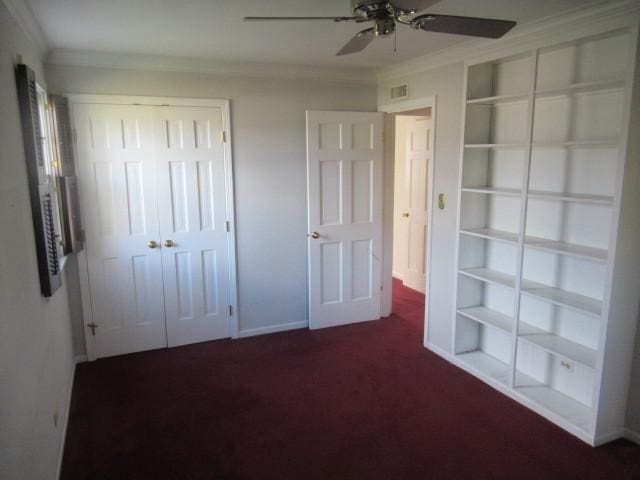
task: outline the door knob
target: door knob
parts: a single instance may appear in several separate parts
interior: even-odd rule
[[[409,218],[410,215],[409,212],[403,212],[402,215],[402,217],[407,218]]]
[[[308,233],[308,237],[310,237],[314,239],[318,239],[320,236],[321,235],[317,232],[315,231],[309,234]]]
[[[169,239],[164,241],[164,246],[167,247],[171,247],[175,246],[175,243],[171,240]]]
[[[147,243],[147,247],[151,249],[154,249],[158,247],[159,246],[157,242],[153,240],[152,240],[148,242]]]

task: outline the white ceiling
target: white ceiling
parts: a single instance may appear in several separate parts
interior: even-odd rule
[[[162,55],[239,62],[256,62],[327,66],[378,67],[407,60],[448,47],[468,39],[462,36],[416,31],[404,26],[398,26],[397,52],[393,52],[394,38],[378,39],[362,53],[337,58],[334,53],[358,31],[367,27],[354,23],[312,22],[244,23],[242,16],[279,16],[350,15],[349,0],[27,0],[52,50],[77,50],[131,54]],[[592,0],[444,0],[427,11],[434,13],[487,17],[514,20],[521,24],[533,21],[588,4],[594,4]]]

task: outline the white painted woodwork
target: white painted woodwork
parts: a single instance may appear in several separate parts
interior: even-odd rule
[[[86,238],[88,285],[82,286],[90,292],[90,312],[85,317],[88,354],[91,359],[150,349],[229,337],[232,299],[231,259],[227,223],[229,208],[227,198],[228,183],[226,150],[221,136],[226,121],[222,106],[158,106],[143,104],[108,104],[109,97],[101,97],[105,104],[76,102],[73,109],[76,130],[79,174]],[[90,324],[98,325],[93,336]],[[149,242],[155,242],[156,248],[150,248]]]
[[[401,250],[402,260],[403,284],[424,294],[426,286],[426,249],[428,197],[428,178],[429,164],[432,160],[432,147],[433,139],[431,117],[415,117],[407,120],[405,124],[405,180],[404,184],[406,203],[406,211],[402,213],[409,216],[403,216],[406,223],[406,247]]]
[[[452,348],[455,362],[588,442],[596,445],[613,436],[612,422],[599,419],[615,417],[608,409],[617,401],[618,436],[622,430],[623,409],[618,399],[625,397],[625,390],[604,392],[600,388],[606,380],[603,363],[618,354],[604,348],[606,336],[630,328],[610,321],[613,267],[625,150],[625,137],[630,87],[628,64],[635,47],[635,29],[581,39],[486,62],[467,64],[464,135],[462,140],[458,222],[456,294]]]
[[[159,223],[157,205],[154,117],[152,107],[125,105],[97,105],[79,104],[74,107],[74,121],[77,134],[78,169],[86,242],[86,251],[89,277],[92,317],[85,318],[85,324],[97,324],[94,336],[89,327],[85,328],[88,348],[94,358],[116,355],[166,346],[161,249],[148,249],[148,241],[160,241]]]
[[[225,153],[221,139],[224,126],[222,109],[217,107],[158,107],[155,112],[155,123],[157,143],[156,155],[158,167],[158,205],[162,246],[165,309],[168,347],[222,338],[230,337],[230,306],[229,255],[227,246],[226,213]],[[173,246],[166,246],[167,241],[173,242]]]
[[[381,301],[382,179],[382,113],[355,112],[307,111],[308,233],[317,232],[318,238],[309,237],[309,327],[313,329],[372,320],[380,317]]]

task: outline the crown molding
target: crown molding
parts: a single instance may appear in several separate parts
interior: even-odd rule
[[[599,0],[592,4],[571,10],[563,14],[544,18],[530,23],[524,24],[517,30],[499,40],[474,39],[410,60],[388,67],[384,67],[375,71],[378,83],[393,80],[451,64],[484,58],[489,59],[509,55],[515,51],[560,43],[582,36],[590,36],[621,28],[637,25],[640,11],[640,2],[636,0],[625,0],[614,2],[604,2]]]
[[[264,78],[285,78],[302,79],[361,84],[376,84],[375,69],[326,67],[270,63],[220,61],[208,59],[137,54],[124,54],[105,52],[70,50],[57,50],[53,49],[45,60],[45,64],[56,65],[110,68],[132,70],[174,72],[198,73],[218,75],[237,76]]]
[[[25,0],[2,0],[2,1],[12,17],[14,18],[29,40],[33,42],[42,56],[46,55],[49,49],[48,41],[40,25],[28,4]]]

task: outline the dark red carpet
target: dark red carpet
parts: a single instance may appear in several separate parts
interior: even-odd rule
[[[106,359],[78,365],[62,472],[63,479],[298,479],[515,479],[640,479],[640,447],[623,440],[595,450],[422,347],[422,296],[395,283],[394,316],[381,321],[317,331],[301,330],[239,340],[227,340]]]

